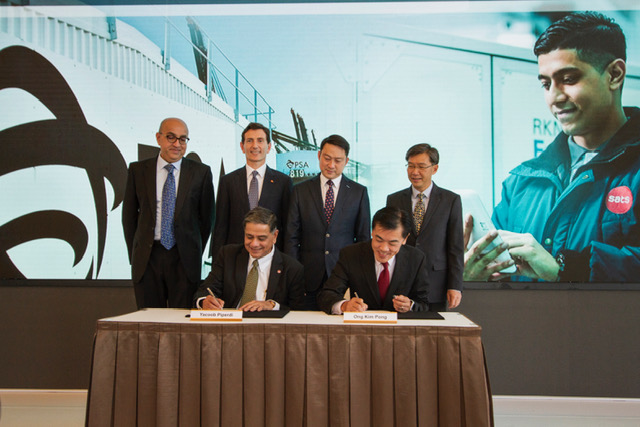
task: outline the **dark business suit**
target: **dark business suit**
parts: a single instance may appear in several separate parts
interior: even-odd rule
[[[460,195],[439,187],[434,184],[421,227],[420,233],[416,232],[415,226],[412,220],[412,229],[407,241],[408,245],[416,247],[425,253],[429,272],[430,284],[429,303],[441,311],[447,310],[447,290],[452,289],[462,291],[462,281],[464,262],[462,208]],[[412,187],[387,196],[387,207],[396,207],[405,211],[412,215]]]
[[[330,275],[338,259],[339,252],[342,248],[355,242],[370,240],[370,210],[367,189],[343,175],[341,181],[330,224],[327,223],[324,213],[320,175],[296,185],[293,189],[286,227],[285,252],[297,259],[305,266],[305,291],[312,296],[321,289],[323,283]],[[314,301],[308,301],[307,309],[316,309]]]
[[[214,259],[221,247],[227,244],[244,243],[243,218],[250,209],[248,197],[248,186],[245,166],[236,170],[222,177],[219,182],[216,203],[216,212],[214,230],[212,236],[210,253]],[[267,166],[258,205],[270,210],[276,215],[280,232],[277,245],[281,249],[283,248],[284,228],[293,183],[290,177]]]
[[[186,276],[186,282],[174,284],[182,295],[193,294],[201,278],[201,267],[203,250],[211,231],[211,221],[215,203],[211,170],[208,166],[183,157],[181,165],[174,216],[176,248],[176,256]],[[151,306],[145,303],[140,284],[147,270],[154,243],[154,233],[156,222],[156,171],[157,157],[130,164],[122,209],[122,222],[131,266],[136,298],[139,308]],[[180,297],[180,301],[169,301],[169,306],[190,307],[191,299]]]
[[[200,285],[194,296],[193,303],[196,307],[197,300],[208,295],[207,288],[210,288],[215,295],[225,301],[225,307],[234,308],[239,304],[243,294],[248,272],[249,254],[242,244],[233,244],[223,246],[216,257],[210,274]],[[303,267],[299,262],[283,253],[276,246],[272,261],[265,300],[273,300],[280,304],[280,308],[301,309],[303,294],[303,282],[304,278]]]
[[[338,262],[318,297],[318,302],[320,309],[330,314],[335,303],[344,299],[345,293],[348,287],[352,296],[356,293],[368,306],[368,310],[383,310],[394,311],[393,300],[393,295],[403,295],[415,301],[411,311],[428,311],[428,293],[430,289],[430,279],[426,266],[425,255],[420,251],[410,246],[402,246],[396,255],[396,262],[385,301],[381,300],[375,269],[375,259],[370,240],[348,246],[341,250]]]

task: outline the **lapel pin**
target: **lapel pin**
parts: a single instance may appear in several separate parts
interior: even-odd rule
[[[272,183],[274,183],[274,181],[272,180],[269,181]]]
[[[277,273],[280,274],[281,274],[281,270],[277,270]]]

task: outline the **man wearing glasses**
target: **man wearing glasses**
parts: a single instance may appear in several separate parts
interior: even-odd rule
[[[212,173],[209,166],[184,158],[189,137],[186,122],[176,118],[167,118],[161,122],[156,138],[160,151],[159,156],[130,164],[123,204],[122,219],[132,273],[137,308],[158,307],[190,308],[193,295],[201,278],[202,253],[211,231],[214,200]]]
[[[417,144],[408,149],[406,155],[408,179],[412,183],[410,187],[387,196],[387,207],[395,207],[412,214],[412,227],[406,243],[421,250],[426,256],[430,284],[429,297],[429,310],[434,311],[446,311],[448,302],[449,308],[455,308],[460,304],[462,296],[462,282],[464,259],[462,209],[460,195],[435,185],[431,179],[438,170],[439,156],[438,150],[428,144]]]

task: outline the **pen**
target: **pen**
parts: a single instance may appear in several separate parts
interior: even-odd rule
[[[357,293],[358,292],[354,292],[354,294],[356,298],[360,298]]]
[[[217,300],[214,294],[211,290],[210,288],[207,288],[208,293],[215,299],[213,300]]]

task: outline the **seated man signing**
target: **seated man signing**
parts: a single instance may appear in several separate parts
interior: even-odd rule
[[[287,308],[300,309],[302,303],[304,288],[303,266],[296,260],[280,251],[275,245],[278,235],[277,218],[270,210],[257,206],[246,214],[243,221],[244,235],[244,244],[229,244],[221,248],[212,267],[212,271],[200,285],[194,296],[194,305],[198,308],[213,310],[221,310],[226,306],[246,311],[278,310]],[[210,295],[210,291],[216,296]]]
[[[329,314],[341,314],[346,311],[364,311],[368,309],[403,312],[428,310],[428,272],[424,253],[418,249],[405,245],[411,226],[411,219],[406,212],[394,207],[387,207],[380,210],[374,215],[372,223],[372,240],[347,246],[341,250],[338,261],[331,275],[324,285],[318,297],[318,303],[321,309]],[[344,294],[350,288],[352,299],[344,300]]]

